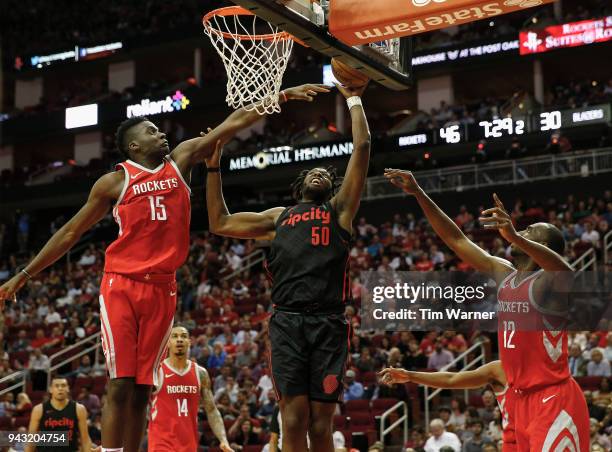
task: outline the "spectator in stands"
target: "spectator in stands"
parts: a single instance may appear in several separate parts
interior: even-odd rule
[[[593,392],[593,399],[594,403],[605,407],[609,406],[612,402],[612,394],[610,391],[610,378],[602,378],[600,382],[598,390]]]
[[[226,359],[227,355],[223,348],[223,343],[216,341],[213,347],[213,353],[208,359],[207,368],[212,369],[217,369],[221,367],[224,363]]]
[[[496,399],[494,393],[488,389],[482,392],[482,397],[483,407],[478,408],[478,413],[480,418],[487,424],[494,419],[495,411],[497,407]]]
[[[344,383],[344,401],[357,400],[363,398],[364,393],[364,389],[363,385],[359,382],[355,381],[356,373],[350,369],[346,371]]]
[[[469,213],[466,206],[460,206],[460,210],[459,214],[455,218],[455,222],[458,226],[464,230],[468,230],[472,229],[474,219],[473,215]]]
[[[221,398],[223,394],[227,395],[231,404],[237,403],[239,388],[233,376],[228,376],[226,380],[225,386],[221,388],[216,392],[214,396],[216,400]]]
[[[493,443],[493,441],[490,437],[483,433],[484,428],[484,424],[482,420],[476,420],[471,423],[469,427],[472,433],[472,437],[463,444],[462,452],[481,452],[484,445],[485,444]]]
[[[425,444],[424,448],[425,452],[440,452],[444,446],[451,447],[454,452],[461,452],[461,443],[457,435],[451,432],[447,432],[445,429],[444,422],[440,419],[433,419],[430,423],[430,429],[431,435]]]
[[[227,432],[230,439],[236,439],[240,431],[241,427],[244,422],[251,422],[252,430],[255,434],[259,434],[261,431],[258,420],[251,417],[249,407],[246,403],[240,406],[239,414],[232,425]]]
[[[81,359],[79,367],[74,371],[74,376],[75,374],[78,378],[89,377],[92,371],[91,360],[91,359],[88,355],[84,355]]]
[[[497,442],[502,440],[503,432],[503,426],[501,410],[497,406],[494,412],[494,416],[492,420],[488,423],[487,434],[492,440]]]
[[[586,370],[587,362],[582,355],[582,352],[579,343],[574,343],[569,346],[569,368],[572,376],[577,377],[586,375]]]
[[[434,269],[434,265],[432,261],[429,257],[429,253],[423,252],[420,256],[415,265],[414,266],[416,271],[427,272],[427,271],[431,271]]]
[[[466,425],[466,404],[463,398],[455,397],[451,401],[451,414],[447,425],[451,425],[454,427],[454,431],[461,430],[465,429]]]
[[[254,432],[252,423],[248,420],[246,420],[241,423],[239,432],[238,433],[231,444],[232,449],[235,451],[241,451],[245,445],[254,445],[259,444],[259,436]]]
[[[456,355],[463,353],[468,348],[468,344],[463,335],[458,333],[454,331],[445,331],[443,335],[442,341],[444,346],[450,351]]]
[[[77,397],[78,402],[85,406],[90,417],[93,417],[101,413],[101,403],[99,397],[91,392],[91,388],[88,386],[83,386],[81,390]]]
[[[612,443],[610,440],[609,435],[599,433],[603,425],[596,419],[590,417],[590,445],[591,449],[596,444],[600,446],[605,450],[608,451],[612,449]]]
[[[105,358],[103,354],[104,353],[100,353],[99,352],[97,361],[94,364],[92,368],[91,376],[94,377],[106,376],[106,367]]]
[[[221,389],[225,388],[227,383],[228,377],[230,377],[232,372],[232,367],[226,364],[221,367],[218,375],[214,378],[213,385],[213,393],[217,393]]]
[[[360,357],[355,361],[355,366],[361,373],[367,372],[371,372],[376,369],[378,364],[375,360],[371,355],[370,348],[368,347],[362,347]]]
[[[593,224],[591,221],[587,221],[584,223],[585,229],[581,236],[581,240],[586,243],[590,243],[594,248],[599,248],[599,244],[600,236],[598,231],[593,228]]]
[[[230,249],[226,252],[225,257],[225,259],[229,268],[230,268],[232,272],[238,270],[241,266],[242,262],[242,258],[238,255],[231,249]]]
[[[598,420],[601,421],[603,420],[606,414],[606,408],[594,403],[593,394],[591,391],[584,391],[584,395],[587,406],[589,412],[589,416]]]
[[[267,392],[267,398],[265,402],[261,404],[259,409],[256,414],[256,416],[259,420],[263,421],[267,424],[270,424],[270,419],[274,411],[277,406],[276,396],[273,389]]]
[[[374,259],[378,259],[380,255],[384,252],[384,247],[382,243],[380,242],[380,238],[378,235],[374,235],[372,239],[370,244],[367,247],[367,251],[370,257]]]
[[[223,305],[222,311],[219,317],[219,321],[229,327],[237,325],[239,320],[239,315],[235,312],[233,310],[230,304],[227,303]],[[226,340],[223,345],[228,345],[233,343],[233,335],[230,328],[229,335],[226,328],[223,333],[226,335]],[[229,337],[231,334],[231,338]]]
[[[240,329],[234,337],[234,344],[239,345],[246,341],[247,337],[254,341],[257,335],[257,331],[252,328],[250,320],[244,318],[240,323]]]
[[[361,217],[358,222],[356,228],[358,233],[358,237],[364,240],[368,240],[371,237],[378,232],[377,228],[367,222],[365,217]]]
[[[12,413],[14,417],[25,417],[30,415],[33,406],[31,401],[27,393],[23,392],[17,395],[17,402],[14,409],[13,413]]]
[[[254,343],[251,338],[247,335],[244,340],[242,344],[238,345],[234,363],[237,367],[250,366],[255,362],[257,358],[258,352],[257,344]]]
[[[449,431],[453,431],[454,433],[454,429],[453,427],[450,423],[451,409],[447,406],[442,406],[438,408],[438,418],[442,420],[443,421],[445,426]]]
[[[232,404],[230,399],[228,393],[222,390],[218,399],[215,395],[215,401],[218,409],[220,413],[224,420],[234,420],[237,415],[239,414],[239,410],[235,409]]]
[[[608,361],[612,362],[612,331],[607,333],[606,338],[606,347],[604,350],[604,359],[608,360]]]
[[[90,247],[85,250],[81,256],[81,257],[78,262],[78,265],[85,267],[91,266],[95,264],[96,262],[96,257],[95,248],[92,244]]]
[[[419,370],[427,368],[427,357],[423,353],[419,347],[419,342],[415,339],[411,339],[408,343],[408,350],[404,356],[402,360],[402,368],[409,370]]]
[[[193,320],[190,312],[189,311],[185,311],[182,318],[181,325],[183,325],[190,333],[195,329],[197,325],[195,321],[196,320]]]
[[[30,346],[30,341],[27,337],[27,331],[23,330],[19,330],[17,339],[11,344],[10,348],[11,352],[16,352],[29,350]]]
[[[59,323],[63,320],[60,314],[56,311],[54,306],[50,304],[48,313],[45,317],[45,324],[48,325]]]
[[[603,354],[602,349],[596,348],[591,351],[591,358],[587,365],[587,375],[590,376],[611,377],[610,361],[603,359]]]
[[[33,390],[45,390],[47,386],[47,374],[50,368],[50,361],[48,356],[42,353],[41,348],[34,348],[33,352],[30,356],[29,361],[29,367]]]
[[[434,352],[429,356],[427,367],[439,371],[443,368],[448,365],[452,362],[454,358],[452,353],[448,350],[443,347],[443,342],[441,338],[437,338],[435,344]]]
[[[241,279],[236,279],[233,284],[231,289],[232,295],[236,300],[241,300],[247,298],[249,295],[249,290],[247,286],[243,283]]]

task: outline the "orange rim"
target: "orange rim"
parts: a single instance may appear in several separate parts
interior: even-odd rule
[[[265,41],[272,41],[277,39],[286,40],[290,39],[299,42],[301,42],[286,32],[282,32],[266,34],[253,35],[224,32],[213,27],[210,21],[213,17],[218,16],[226,17],[229,16],[253,16],[254,14],[243,7],[237,6],[229,6],[211,11],[204,16],[202,21],[205,28],[215,34],[220,35],[227,39],[231,39]]]

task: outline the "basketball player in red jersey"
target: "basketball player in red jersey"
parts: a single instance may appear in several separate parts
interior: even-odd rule
[[[184,261],[188,253],[190,214],[190,190],[188,184],[192,168],[212,153],[218,140],[226,141],[238,131],[256,122],[261,116],[244,108],[233,112],[223,123],[206,135],[182,142],[171,152],[165,134],[145,117],[130,118],[119,126],[116,136],[116,144],[127,160],[117,166],[117,171],[102,176],[94,185],[86,203],[75,216],[56,232],[33,260],[20,272],[0,288],[0,305],[10,298],[31,278],[58,260],[76,243],[84,233],[105,216],[111,207],[119,228],[119,237],[108,247],[100,294],[100,302],[103,345],[110,381],[102,415],[102,450],[137,452],[146,420],[146,409],[157,368],[168,340],[176,305],[175,271]],[[285,90],[281,98],[311,101],[315,95],[329,90],[321,85],[305,85]]]
[[[275,308],[269,323],[270,355],[272,376],[281,411],[283,452],[305,452],[309,436],[312,452],[333,452],[332,423],[334,413],[343,391],[343,382],[347,360],[350,326],[344,314],[346,300],[350,292],[348,273],[349,249],[353,219],[358,209],[368,170],[370,151],[370,137],[367,121],[360,97],[365,88],[352,89],[339,87],[347,102],[352,121],[353,149],[342,184],[337,191],[338,181],[334,169],[315,168],[303,171],[292,186],[297,204],[289,207],[276,207],[260,213],[251,212],[229,213],[223,198],[221,179],[218,169],[221,150],[205,161],[209,172],[207,180],[207,204],[211,232],[227,237],[265,239],[270,240],[270,248],[267,254],[266,267],[272,280],[272,303]]]
[[[492,388],[497,400],[502,416],[503,438],[503,452],[513,452],[517,450],[515,433],[514,416],[513,391],[509,390],[501,361],[497,360],[486,364],[477,369],[459,372],[414,372],[399,368],[385,368],[378,374],[382,382],[387,385],[402,384],[411,382],[436,388],[449,389],[462,389],[479,388],[487,385]]]
[[[158,384],[154,389],[150,406],[148,440],[148,452],[192,452],[198,450],[199,438],[197,423],[199,405],[202,400],[212,431],[219,441],[222,452],[233,452],[228,443],[223,420],[215,404],[211,388],[211,382],[207,371],[189,359],[190,339],[188,330],[181,326],[173,326],[168,345],[168,358],[164,360],[158,370]]]
[[[547,223],[535,223],[519,233],[514,229],[511,218],[495,194],[495,207],[483,211],[480,220],[486,227],[498,229],[503,238],[510,242],[516,267],[504,259],[492,256],[469,240],[460,229],[423,191],[410,171],[388,169],[384,175],[395,185],[415,197],[437,235],[463,260],[479,271],[490,274],[498,281],[499,323],[498,334],[500,357],[509,386],[514,392],[516,438],[518,451],[547,451],[556,450],[589,451],[589,415],[582,391],[570,374],[568,362],[568,337],[566,331],[554,331],[555,327],[545,327],[547,320],[555,321],[563,316],[564,306],[556,298],[549,295],[554,286],[556,293],[572,284],[572,269],[562,256],[565,244],[562,234],[555,226]],[[537,330],[515,325],[513,314],[520,310],[531,318],[544,319]]]

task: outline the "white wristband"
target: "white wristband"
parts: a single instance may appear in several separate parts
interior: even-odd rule
[[[347,103],[349,111],[355,106],[357,105],[362,106],[362,101],[360,97],[358,96],[354,96],[347,99]]]

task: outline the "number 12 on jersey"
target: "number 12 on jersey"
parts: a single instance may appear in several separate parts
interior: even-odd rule
[[[177,402],[178,416],[178,417],[185,416],[183,417],[188,417],[188,408],[187,399],[177,399],[176,402]]]
[[[515,333],[515,321],[503,321],[503,328],[504,326],[503,335],[503,344],[504,348],[511,349],[516,348],[515,344],[511,343]]]

